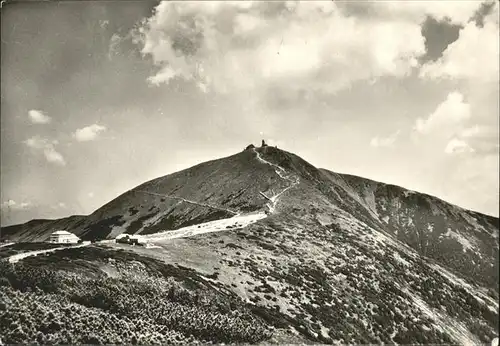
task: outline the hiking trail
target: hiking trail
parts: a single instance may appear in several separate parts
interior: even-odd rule
[[[13,255],[7,258],[9,263],[15,263],[25,258],[42,254],[53,252],[60,250],[74,248],[78,248],[90,245],[90,242],[85,242],[83,243],[78,245],[70,246],[65,246],[56,248],[41,250],[35,250]]]
[[[208,208],[227,212],[237,216],[241,214],[239,213],[229,209],[218,207],[211,205],[203,203],[201,203],[193,201],[180,197],[157,193],[141,190],[136,191],[139,192],[152,195],[157,196],[174,199],[177,199],[183,202]]]
[[[271,197],[266,196],[263,192],[259,193],[271,202],[271,204],[268,203],[267,206],[272,214],[275,212],[276,206],[280,196],[288,190],[300,183],[300,179],[296,176],[292,175],[287,175],[286,170],[282,167],[276,164],[270,162],[262,158],[259,152],[257,152],[255,148],[251,148],[256,154],[257,159],[261,162],[269,165],[275,168],[275,173],[282,179],[287,181],[290,185],[284,189],[280,192]]]

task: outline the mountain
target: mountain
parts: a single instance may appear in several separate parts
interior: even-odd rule
[[[271,330],[262,334],[262,339],[246,341],[346,343],[394,342],[399,343],[450,343],[473,344],[489,342],[498,335],[498,283],[499,219],[463,209],[431,196],[358,177],[317,168],[294,154],[272,147],[250,148],[232,156],[203,163],[188,169],[149,181],[119,196],[91,214],[52,221],[32,221],[25,224],[2,228],[2,238],[18,241],[42,241],[57,228],[71,231],[87,240],[110,240],[123,233],[143,235],[153,246],[133,247],[108,242],[68,252],[64,255],[89,261],[88,250],[99,256],[115,256],[117,249],[132,251],[140,262],[155,260],[189,270],[190,275],[210,286],[215,295],[232,295],[245,311]]]

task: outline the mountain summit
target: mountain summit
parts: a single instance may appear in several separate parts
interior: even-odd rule
[[[428,195],[350,175],[336,173],[315,167],[294,154],[263,143],[261,147],[250,145],[238,154],[204,163],[142,184],[124,193],[89,215],[56,220],[41,220],[3,228],[2,235],[5,239],[20,241],[43,241],[56,229],[68,230],[87,240],[109,241],[123,233],[141,235],[153,245],[132,251],[190,268],[202,276],[217,273],[213,281],[235,294],[252,309],[253,313],[284,335],[301,341],[359,343],[371,342],[476,344],[490,341],[498,335],[498,248],[499,219],[463,209]]]

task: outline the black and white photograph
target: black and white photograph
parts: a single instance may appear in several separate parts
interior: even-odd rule
[[[499,328],[500,89],[499,0],[158,1],[142,0],[1,0],[0,224],[0,345],[477,345],[498,346]]]

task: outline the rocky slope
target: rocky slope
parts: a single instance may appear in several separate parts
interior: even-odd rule
[[[215,292],[231,292],[245,311],[272,330],[262,333],[262,340],[296,340],[329,343],[337,342],[350,343],[394,342],[399,343],[449,343],[472,344],[489,342],[498,335],[498,219],[459,208],[434,197],[353,176],[339,174],[316,168],[294,154],[270,147],[247,150],[229,157],[200,164],[189,169],[147,182],[123,194],[88,216],[64,222],[58,225],[87,239],[110,239],[121,233],[152,234],[246,214],[266,210],[271,211],[270,215],[253,223],[179,239],[155,238],[153,247],[148,248],[109,243],[100,257],[113,257],[118,248],[136,252],[142,258],[150,258],[191,270],[193,275],[213,283]],[[48,235],[56,224],[38,223],[31,233],[29,224],[2,229],[2,236],[16,240],[39,240]],[[93,247],[78,250],[84,260]]]

